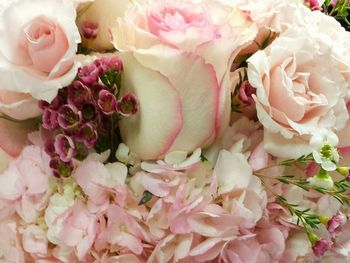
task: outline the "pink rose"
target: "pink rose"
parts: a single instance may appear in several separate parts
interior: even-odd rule
[[[315,146],[310,144],[310,139],[315,135],[326,139],[334,137],[334,133],[343,129],[348,118],[348,113],[346,109],[345,97],[349,88],[349,84],[346,80],[333,51],[331,42],[326,41],[321,32],[315,27],[292,27],[278,37],[266,50],[256,52],[248,61],[248,78],[250,82],[257,90],[257,94],[253,96],[256,102],[258,118],[264,127],[264,145],[266,150],[273,155],[284,158],[297,158],[304,154],[311,153]]]
[[[74,61],[77,44],[80,40],[78,29],[75,25],[76,12],[72,2],[63,0],[49,0],[45,1],[35,0],[19,0],[0,7],[0,13],[2,13],[0,19],[0,70],[1,88],[7,90],[19,93],[26,94],[26,98],[34,97],[36,99],[52,100],[56,94],[58,89],[68,84],[74,79],[78,65]],[[14,101],[20,101],[24,98],[18,98]]]
[[[131,150],[143,159],[161,159],[166,153],[177,150],[190,152],[201,146],[207,146],[220,135],[229,122],[230,106],[230,99],[229,72],[232,61],[243,45],[251,41],[256,36],[256,31],[245,25],[247,22],[242,12],[232,7],[227,6],[215,1],[210,1],[195,4],[190,1],[153,1],[152,3],[143,1],[127,10],[124,20],[119,19],[117,26],[111,29],[114,46],[121,51],[124,68],[124,88],[123,93],[131,91],[139,98],[140,110],[136,115],[122,120],[120,124],[122,137]]]

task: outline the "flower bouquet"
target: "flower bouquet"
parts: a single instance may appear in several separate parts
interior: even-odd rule
[[[50,263],[58,262],[109,263],[223,262],[232,263],[350,262],[350,118],[350,61],[349,0],[315,1],[285,0],[0,0],[0,159],[0,262],[9,263],[29,262]]]

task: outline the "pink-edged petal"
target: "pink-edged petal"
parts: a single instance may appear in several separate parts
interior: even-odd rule
[[[178,92],[182,108],[183,118],[183,127],[173,144],[169,150],[170,151],[180,150],[189,152],[194,150],[198,147],[210,143],[215,137],[216,133],[216,129],[215,125],[217,116],[219,93],[220,87],[213,66],[205,63],[204,59],[191,53],[183,53],[175,50],[160,46],[142,51],[138,50],[134,55],[138,61],[146,67],[165,75]]]
[[[35,124],[29,123],[17,123],[2,119],[0,119],[0,147],[8,154],[13,157],[18,156],[23,148],[27,142],[27,138],[28,134],[36,129]]]
[[[160,156],[169,151],[182,128],[183,124],[182,109],[182,103],[179,97],[179,93],[167,79],[159,73],[151,70],[143,66],[129,53],[122,54],[124,70],[124,86],[138,98],[140,107],[139,112],[135,115],[127,118],[123,118],[120,124],[121,136],[132,152],[134,152],[140,157],[145,160],[150,159],[156,159]]]

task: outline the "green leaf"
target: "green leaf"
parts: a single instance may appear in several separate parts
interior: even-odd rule
[[[148,192],[150,191],[145,190],[141,199],[138,205],[143,205],[150,201],[151,200],[153,196],[152,193]]]

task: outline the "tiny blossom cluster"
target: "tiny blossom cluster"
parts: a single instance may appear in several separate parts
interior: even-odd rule
[[[119,116],[130,116],[134,114],[138,111],[138,102],[134,95],[127,93],[118,100],[121,91],[120,82],[120,75],[123,69],[122,62],[118,56],[106,56],[96,60],[92,63],[79,69],[76,80],[70,85],[60,90],[58,94],[50,104],[41,100],[39,104],[43,111],[42,122],[42,127],[51,132],[54,136],[45,142],[45,152],[51,156],[50,165],[56,176],[69,176],[73,167],[73,158],[82,159],[87,156],[89,150],[93,148],[100,136],[108,132],[111,128],[112,123],[120,118]]]

